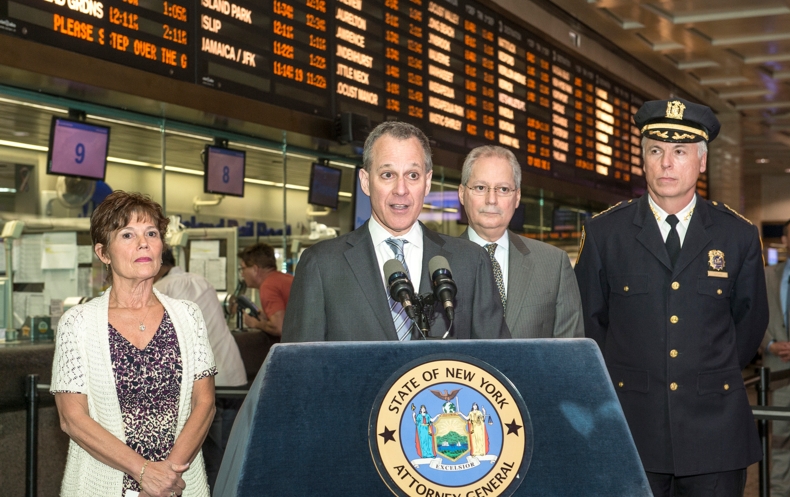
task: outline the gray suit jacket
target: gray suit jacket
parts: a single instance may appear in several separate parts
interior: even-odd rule
[[[509,250],[507,296],[506,322],[514,338],[561,338],[584,337],[584,332],[581,299],[575,275],[571,267],[568,254],[564,251],[546,243],[524,237],[509,231]],[[468,239],[468,229],[461,236]]]
[[[332,341],[353,340],[359,341],[398,340],[390,311],[387,292],[385,288],[369,231],[367,223],[358,229],[334,239],[321,242],[307,249],[298,264],[284,321],[282,342]],[[469,241],[438,234],[423,226],[424,243],[422,276],[419,293],[431,292],[431,280],[427,262],[436,255],[442,255],[448,260],[458,289],[455,301],[455,318],[451,336],[458,339],[479,338],[511,338],[503,317],[503,310],[496,287],[489,258],[484,250]],[[433,337],[443,336],[449,323],[438,305],[431,331]]]
[[[774,371],[782,370],[790,368],[790,362],[785,363],[778,357],[767,352],[766,347],[771,340],[782,341],[788,341],[788,336],[786,331],[782,312],[781,295],[780,290],[782,282],[782,275],[787,262],[773,266],[766,266],[765,271],[766,283],[768,299],[769,321],[762,344],[763,350],[763,361],[764,365]]]

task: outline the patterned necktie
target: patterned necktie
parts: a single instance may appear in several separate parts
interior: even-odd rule
[[[507,300],[501,267],[495,257],[495,253],[498,245],[495,242],[490,244],[486,244],[484,247],[488,252],[492,263],[494,275],[502,303],[503,306],[506,310],[506,304]]]
[[[672,227],[665,242],[666,249],[669,255],[672,266],[674,268],[681,250],[680,239],[676,227],[679,221],[675,215],[668,215],[665,221]]]
[[[411,340],[411,333],[412,321],[407,315],[405,310],[400,302],[396,301],[390,297],[389,299],[390,305],[390,309],[394,322],[397,335],[400,341]],[[407,277],[410,277],[408,268],[406,264],[403,247],[407,241],[402,239],[388,238],[386,242],[394,253],[395,259],[402,263],[406,272]]]

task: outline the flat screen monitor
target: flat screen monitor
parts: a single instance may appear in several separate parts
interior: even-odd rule
[[[777,248],[770,247],[766,249],[767,256],[766,259],[769,266],[777,265],[779,261],[778,252]]]
[[[308,198],[308,203],[314,205],[327,207],[336,209],[338,205],[341,178],[342,170],[319,163],[313,163],[311,169],[310,184]]]
[[[105,177],[108,152],[110,131],[109,127],[90,124],[84,122],[53,116],[50,132],[47,170],[47,174],[77,177],[103,181]]]
[[[354,229],[356,229],[363,225],[370,217],[372,212],[370,200],[369,196],[365,194],[361,187],[359,176],[359,171],[363,168],[357,167],[355,171],[355,176],[354,180],[355,184],[354,199]]]
[[[204,193],[208,193],[244,197],[245,161],[246,155],[244,151],[237,150],[207,145],[205,155]]]

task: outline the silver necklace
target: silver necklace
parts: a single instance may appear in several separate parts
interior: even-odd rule
[[[139,323],[138,328],[141,332],[146,330],[146,327],[144,323],[147,318],[147,316],[150,311],[150,305],[147,305],[148,309],[145,314],[143,320],[139,321]],[[131,308],[125,307],[122,308],[125,309],[129,309]]]
[[[150,305],[147,310],[143,320],[141,321],[140,322],[138,328],[141,332],[146,330],[146,326],[145,326],[144,322],[147,317],[147,316],[150,311]]]

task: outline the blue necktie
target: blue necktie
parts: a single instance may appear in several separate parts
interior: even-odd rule
[[[412,326],[412,320],[409,318],[400,302],[396,301],[390,297],[390,309],[394,322],[397,335],[400,341],[411,340],[411,335],[410,331]],[[393,238],[388,238],[386,242],[394,253],[395,259],[402,263],[408,277],[410,278],[408,268],[406,264],[403,248],[405,243],[409,243],[406,240]]]

